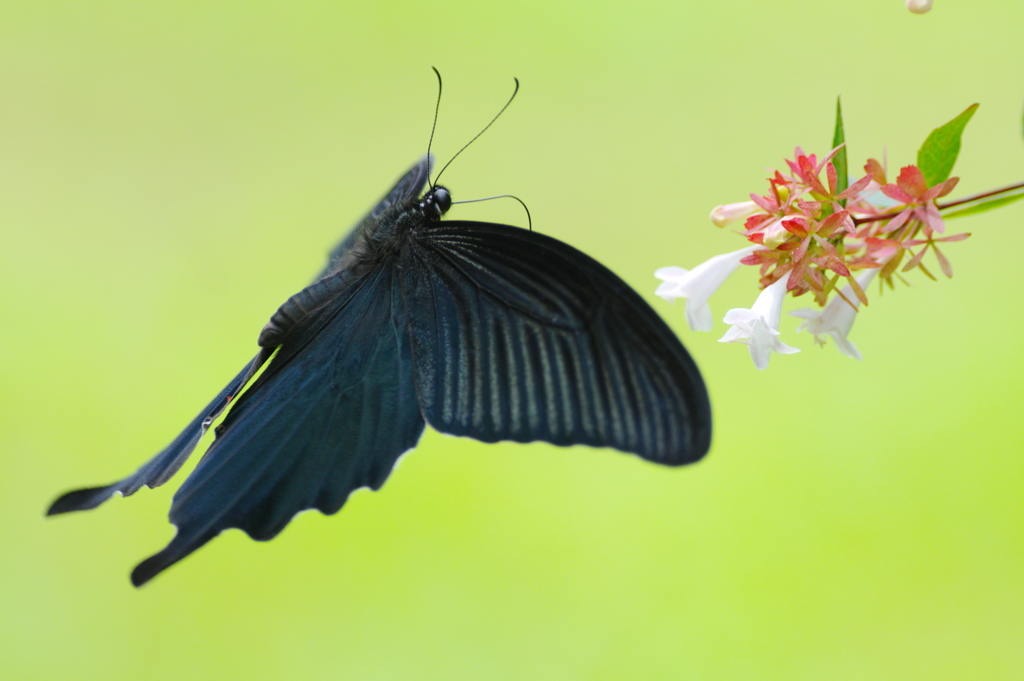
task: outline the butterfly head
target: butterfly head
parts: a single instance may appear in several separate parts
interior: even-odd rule
[[[419,207],[430,215],[438,218],[444,214],[450,209],[452,202],[450,193],[444,186],[433,186],[420,200]]]

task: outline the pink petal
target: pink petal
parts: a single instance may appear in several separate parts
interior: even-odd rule
[[[887,184],[884,168],[882,166],[877,160],[870,157],[864,167],[865,172],[869,174],[879,185],[883,185]]]
[[[810,237],[805,237],[802,241],[798,249],[794,252],[792,257],[794,261],[800,261],[806,253],[810,243]]]
[[[855,196],[865,188],[873,179],[870,174],[866,175],[842,192],[836,197],[839,200],[849,199]]]
[[[929,189],[920,196],[920,201],[925,201],[946,196],[959,182],[959,177],[954,177]]]
[[[895,240],[875,237],[869,237],[864,241],[871,246],[882,246],[901,247],[901,243]]]
[[[868,299],[859,282],[854,277],[847,276],[848,284],[862,304],[866,306],[868,305]]]
[[[786,283],[786,290],[790,291],[796,288],[800,283],[811,262],[811,259],[802,259],[795,263],[790,273],[789,279]]]
[[[772,199],[752,193],[750,195],[751,200],[768,213],[773,213],[779,210],[778,204]]]
[[[886,227],[887,232],[893,232],[903,226],[914,212],[913,209],[906,209],[890,221]]]
[[[782,225],[786,230],[795,235],[802,237],[806,236],[808,231],[806,219],[801,218],[793,218],[791,219],[783,220]]]
[[[959,181],[960,177],[952,177],[945,181],[941,186],[943,187],[942,191],[938,194],[936,198],[941,198],[949,194],[957,185]]]
[[[907,272],[915,268],[921,261],[923,257],[927,250],[927,247],[923,247],[902,269],[903,272]]]
[[[839,225],[845,221],[848,216],[848,212],[844,210],[833,214],[823,221],[817,231],[817,233],[827,237],[832,234]]]
[[[885,247],[877,250],[872,250],[871,256],[878,259],[880,261],[889,259],[901,250],[897,247]]]
[[[833,159],[838,152],[845,147],[845,142],[844,142],[831,150],[821,161],[817,166],[816,170],[819,173],[823,166],[824,166]]]
[[[932,246],[943,272],[949,279],[953,276],[952,268],[950,262],[933,242]]]
[[[944,222],[934,202],[930,202],[926,204],[924,211],[925,216],[923,221],[936,233],[944,233]],[[918,210],[919,214],[922,211]]]
[[[934,239],[934,241],[941,242],[950,242],[961,241],[971,236],[971,233],[963,233],[955,235]]]
[[[928,188],[922,173],[918,167],[913,165],[909,165],[902,168],[897,179],[897,185],[905,192],[911,196],[916,197],[920,197]]]
[[[758,214],[750,217],[744,222],[744,234],[748,235],[761,228],[763,223],[774,218],[774,216],[765,214]]]
[[[831,270],[843,276],[850,276],[850,272],[846,265],[837,257],[830,255],[811,259],[813,262],[823,268]]]
[[[815,169],[812,161],[807,156],[799,156],[797,160],[801,173],[800,173],[805,182],[811,183],[811,178],[816,175]]]
[[[816,192],[823,195],[829,195],[830,193],[821,182],[817,174],[812,174],[808,177],[808,181],[812,189]]]
[[[892,199],[904,204],[910,204],[914,203],[914,198],[902,190],[898,185],[888,184],[881,187],[882,193]]]

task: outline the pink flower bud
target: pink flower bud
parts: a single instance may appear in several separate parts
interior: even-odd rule
[[[721,228],[737,220],[744,219],[757,212],[761,209],[752,201],[743,202],[721,205],[714,208],[710,214],[710,218],[714,225]]]
[[[789,238],[790,232],[784,227],[783,221],[788,218],[784,217],[775,220],[766,226],[762,231],[764,245],[771,249],[775,249]]]
[[[906,0],[906,7],[913,13],[921,14],[926,13],[932,8],[932,0]]]

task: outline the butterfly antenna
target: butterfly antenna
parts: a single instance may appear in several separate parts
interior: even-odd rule
[[[430,153],[433,137],[436,129],[436,125],[438,117],[440,100],[442,91],[442,80],[439,72],[436,67],[431,66],[436,75],[438,80],[438,94],[435,108],[435,112],[430,137],[428,143],[427,155],[428,163],[429,164]],[[428,178],[429,176],[429,167],[428,169]]]
[[[510,198],[516,200],[521,204],[527,214],[529,229],[532,232],[532,219],[527,206],[522,200],[515,196],[506,194],[507,195],[501,195],[478,199],[457,201],[453,202],[453,205],[458,204],[478,202],[502,198]]]
[[[517,78],[514,78],[515,84],[515,88],[509,100],[488,124],[475,136],[455,154],[449,162],[445,164],[441,171],[435,179],[435,184],[448,166],[469,146],[487,130],[509,106],[515,98],[519,88],[519,82]]]

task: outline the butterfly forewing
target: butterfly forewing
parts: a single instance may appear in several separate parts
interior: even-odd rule
[[[711,417],[707,392],[696,366],[676,337],[645,301],[613,273],[583,253],[557,240],[518,228],[487,223],[447,221],[414,235],[402,256],[400,275],[411,335],[417,388],[424,416],[437,430],[484,440],[546,441],[561,445],[580,444],[615,447],[663,464],[683,464],[702,458],[710,445]]]

